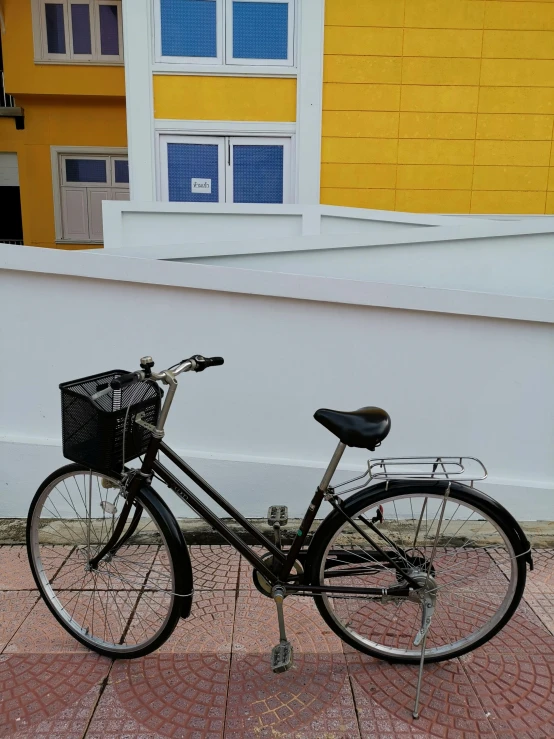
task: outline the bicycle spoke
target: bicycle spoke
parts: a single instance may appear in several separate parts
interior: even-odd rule
[[[507,552],[507,542],[500,528],[478,508],[450,495],[430,493],[391,496],[349,515],[358,526],[365,526],[362,522],[374,519],[381,532],[391,543],[388,553],[395,556],[400,572],[387,562],[376,562],[369,543],[359,544],[360,533],[346,521],[329,539],[325,554],[321,558],[320,585],[382,589],[384,593],[401,583],[403,571],[417,582],[433,601],[434,607],[425,648],[430,657],[443,659],[480,639],[499,623],[514,597],[516,574],[513,569],[504,577],[492,558],[490,550]],[[411,589],[410,594],[402,597],[374,596],[353,593],[325,594],[316,599],[323,613],[329,613],[340,634],[344,630],[362,647],[384,658],[404,658],[413,661],[419,660],[420,650],[413,642],[422,625],[422,597],[417,589]],[[378,506],[383,506],[384,516],[375,515]]]
[[[131,517],[127,520],[121,536],[122,543],[112,554],[108,553],[92,571],[88,559],[110,540],[120,514],[117,508],[121,494],[120,486],[104,487],[99,473],[79,472],[66,474],[46,489],[34,515],[33,540],[33,555],[43,594],[47,597],[64,625],[93,648],[108,648],[112,651],[137,649],[155,639],[165,627],[169,615],[174,609],[174,580],[172,560],[157,522],[142,505],[140,522],[131,537],[125,541],[125,533],[131,524]]]

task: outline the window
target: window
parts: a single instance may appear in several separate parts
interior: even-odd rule
[[[157,16],[157,59],[163,62],[227,65],[269,65],[290,66],[294,65],[294,0],[156,0]]]
[[[121,5],[120,0],[56,0],[52,2],[45,0],[34,0],[35,57],[36,61],[46,61],[68,63],[106,63],[111,64],[123,62],[123,51]]]
[[[291,137],[203,136],[173,136],[165,135],[160,137],[161,144],[162,200],[189,202],[265,203],[288,203],[292,201],[291,173]]]
[[[129,200],[129,180],[128,161],[125,155],[101,155],[84,153],[58,154],[57,165],[57,175],[54,179],[54,187],[59,188],[59,196],[56,200],[59,208],[58,229],[57,240],[101,242],[103,238],[102,225],[102,200]]]

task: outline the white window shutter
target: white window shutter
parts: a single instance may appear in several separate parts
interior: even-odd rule
[[[98,189],[91,189],[88,190],[88,207],[90,240],[95,241],[100,241],[103,239],[102,216],[102,200],[110,200],[110,192],[108,188]]]
[[[61,191],[62,219],[63,233],[64,239],[85,240],[89,240],[89,231],[88,212],[87,193],[86,188],[72,188],[64,187]]]
[[[112,191],[112,200],[126,201],[130,200],[130,194],[128,189],[116,189]]]

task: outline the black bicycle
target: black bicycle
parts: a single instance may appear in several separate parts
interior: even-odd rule
[[[164,483],[252,564],[255,587],[276,602],[281,639],[271,654],[272,670],[282,672],[292,665],[292,648],[286,637],[283,602],[287,595],[313,597],[325,622],[341,639],[362,652],[391,661],[417,663],[440,661],[461,655],[485,643],[507,623],[521,600],[526,578],[526,562],[532,567],[529,544],[520,526],[498,502],[473,488],[473,481],[487,476],[482,464],[474,458],[444,457],[369,460],[366,474],[333,488],[331,479],[347,446],[375,450],[390,432],[390,416],[381,408],[367,407],[350,413],[319,409],[314,417],[340,440],[290,546],[283,547],[280,533],[288,518],[285,506],[270,507],[269,520],[276,534],[272,542],[163,442],[165,422],[176,391],[178,374],[224,364],[222,358],[196,355],[156,374],[150,356],[141,359],[141,370],[129,373],[117,370],[61,384],[64,456],[76,463],[54,471],[40,486],[30,506],[27,529],[27,549],[36,584],[57,621],[81,643],[109,657],[135,658],[150,653],[168,639],[179,619],[189,616],[194,592],[191,564],[184,536],[168,506],[151,486],[154,480]],[[165,457],[231,517],[266,551],[260,556],[160,461]],[[324,499],[333,509],[312,534],[311,528]],[[142,456],[141,468],[129,468],[125,463]],[[161,384],[168,388],[164,403]]]

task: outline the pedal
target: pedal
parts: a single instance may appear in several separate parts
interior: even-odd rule
[[[280,673],[285,672],[292,668],[293,664],[293,647],[289,641],[282,641],[272,649],[271,656],[271,668],[274,673]]]
[[[269,526],[273,526],[276,524],[283,526],[287,524],[288,520],[288,507],[283,505],[275,505],[269,507],[267,515],[267,521]]]

